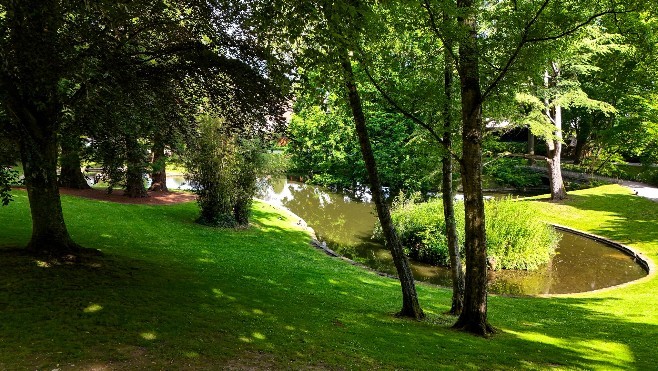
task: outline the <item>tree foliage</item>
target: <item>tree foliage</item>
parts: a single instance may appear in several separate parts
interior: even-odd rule
[[[226,1],[177,1],[139,0],[127,3],[108,1],[89,2],[47,0],[23,2],[0,1],[0,57],[0,100],[9,120],[2,120],[4,131],[19,143],[34,224],[33,235],[29,247],[35,250],[65,254],[79,248],[68,235],[62,214],[57,185],[57,163],[59,133],[89,136],[108,145],[100,147],[116,155],[115,160],[127,159],[139,144],[150,137],[159,125],[188,125],[201,100],[229,115],[234,126],[259,130],[273,125],[269,118],[280,113],[284,100],[281,90],[287,68],[271,54],[272,49],[260,41],[250,22],[259,16],[259,2],[237,3]]]

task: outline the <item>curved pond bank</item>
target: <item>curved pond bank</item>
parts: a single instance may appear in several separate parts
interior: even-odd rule
[[[263,192],[260,197],[271,203],[285,207],[308,223],[315,231],[318,239],[339,254],[381,272],[394,274],[395,270],[390,253],[380,242],[371,239],[373,228],[377,221],[373,205],[369,201],[369,194],[345,194],[333,192],[325,188],[276,178]],[[552,261],[536,271],[515,271],[509,270],[490,272],[490,289],[492,293],[520,295],[559,294],[591,291],[618,285],[647,276],[647,270],[625,252],[584,236],[562,231],[562,240]],[[449,269],[412,261],[412,269],[416,279],[447,287],[451,286]]]

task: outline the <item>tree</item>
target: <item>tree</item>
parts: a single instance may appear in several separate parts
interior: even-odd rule
[[[649,163],[658,161],[657,149],[656,125],[658,121],[654,102],[658,87],[655,82],[658,75],[658,66],[655,62],[658,18],[648,12],[621,15],[612,19],[604,19],[598,29],[606,31],[605,38],[610,40],[611,47],[590,61],[591,69],[585,73],[579,73],[578,78],[582,89],[591,99],[608,103],[616,108],[616,112],[605,112],[584,107],[572,107],[565,111],[565,122],[570,125],[565,129],[576,138],[574,163],[586,165],[594,171],[622,158]]]
[[[350,56],[350,46],[355,46],[359,38],[359,25],[368,9],[361,3],[357,1],[349,1],[333,3],[320,2],[320,13],[324,18],[327,27],[324,31],[328,37],[324,46],[334,53],[336,57],[323,61],[333,68],[336,68],[345,89],[346,99],[351,109],[356,131],[369,180],[370,189],[387,246],[391,252],[401,285],[403,299],[402,308],[397,315],[418,319],[425,318],[419,303],[414,280],[407,258],[404,254],[401,244],[396,234],[391,218],[389,209],[385,202],[374,156],[368,135],[366,120],[354,73]]]
[[[543,81],[526,85],[530,90],[534,89],[537,96],[521,93],[517,94],[517,99],[526,108],[527,112],[519,121],[527,124],[531,132],[547,141],[548,153],[544,158],[548,164],[551,195],[551,200],[558,201],[566,198],[567,194],[562,178],[561,165],[563,134],[563,126],[566,124],[563,119],[563,110],[585,109],[588,115],[599,113],[603,116],[609,116],[615,112],[615,108],[607,103],[590,98],[582,88],[581,79],[595,72],[598,68],[595,64],[595,59],[623,47],[617,43],[617,36],[604,33],[600,27],[592,25],[584,28],[570,37],[560,41],[560,53],[555,53],[552,57],[548,67],[543,73]],[[533,156],[533,158],[540,158],[543,156]]]
[[[168,192],[166,169],[166,161],[167,157],[165,153],[166,149],[166,146],[163,139],[157,134],[155,134],[152,147],[151,172],[151,178],[152,182],[149,191],[164,192]]]
[[[228,113],[235,114],[234,124],[240,125],[255,121],[265,121],[267,116],[280,111],[282,99],[273,81],[283,74],[276,66],[268,48],[261,47],[257,38],[244,24],[259,4],[250,4],[254,9],[234,5],[230,2],[182,1],[161,2],[153,0],[144,0],[122,5],[112,1],[76,2],[49,0],[34,2],[7,1],[0,2],[0,32],[3,36],[0,42],[0,99],[9,118],[7,130],[19,143],[33,223],[33,233],[27,249],[37,253],[55,256],[63,256],[78,252],[81,248],[72,241],[64,222],[57,183],[58,136],[62,132],[64,117],[76,113],[83,107],[101,107],[106,94],[119,86],[118,92],[127,92],[135,81],[122,80],[123,73],[137,69],[154,75],[161,74],[187,80],[218,106],[225,106]],[[115,124],[119,120],[106,120],[107,112],[93,118],[96,123]],[[140,95],[133,97],[140,103]]]
[[[81,170],[81,156],[83,144],[81,136],[73,135],[62,136],[60,143],[61,152],[60,159],[60,174],[58,178],[59,186],[63,187],[79,189],[87,189],[91,188],[87,182],[87,180]]]
[[[453,138],[458,130],[453,123],[453,102],[454,76],[452,60],[454,51],[452,40],[440,37],[426,29],[418,30],[409,19],[415,19],[419,14],[420,8],[389,5],[382,12],[395,20],[387,23],[394,33],[393,39],[383,39],[384,49],[368,47],[363,49],[375,55],[364,58],[370,61],[377,61],[389,75],[394,75],[387,80],[396,80],[393,87],[384,88],[365,67],[368,78],[384,99],[401,114],[413,122],[439,145],[441,154],[441,189],[446,231],[449,249],[453,291],[450,313],[457,315],[461,313],[463,307],[464,287],[464,278],[454,212],[453,157],[457,157],[453,145]],[[442,20],[444,28],[450,28],[449,24],[453,21],[444,10]],[[424,2],[423,7],[428,11],[434,23],[433,13],[428,2]],[[381,35],[386,33],[386,27],[381,28],[374,39],[382,39]],[[436,81],[428,76],[438,75],[443,72],[443,81]],[[443,54],[431,51],[438,45],[443,49]],[[369,40],[368,45],[377,45],[376,40]],[[390,92],[395,90],[397,98]],[[438,110],[441,114],[435,117]],[[419,37],[420,31],[424,37]]]
[[[477,8],[472,0],[457,0],[457,6],[461,12],[457,22],[468,32],[468,36],[459,40],[459,59],[458,67],[461,91],[462,151],[461,171],[463,180],[465,215],[465,225],[466,265],[464,307],[454,327],[478,334],[487,335],[494,331],[487,319],[487,277],[485,220],[482,187],[482,108],[483,98],[480,83],[479,56],[477,41],[478,24],[477,19]]]
[[[501,88],[511,84],[522,76],[524,68],[532,64],[542,50],[537,46],[570,35],[603,15],[616,13],[623,10],[618,3],[592,3],[564,4],[545,0],[539,3],[526,1],[481,3],[470,0],[456,0],[456,11],[448,13],[457,19],[459,26],[453,33],[442,27],[431,14],[437,5],[427,7],[430,17],[429,24],[440,37],[454,36],[458,45],[458,55],[454,60],[459,74],[461,94],[462,154],[461,168],[465,202],[465,218],[466,282],[464,308],[454,328],[486,336],[493,332],[493,327],[487,322],[487,278],[485,222],[482,195],[482,152],[483,122],[482,115],[484,104],[493,97],[510,102],[510,93]],[[452,10],[452,2],[441,2],[442,9]]]

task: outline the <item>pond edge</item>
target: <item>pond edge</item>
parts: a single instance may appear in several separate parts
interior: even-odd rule
[[[634,262],[639,265],[647,272],[646,276],[639,279],[595,290],[581,292],[557,294],[515,295],[495,294],[489,294],[496,296],[525,297],[565,297],[577,295],[584,295],[612,290],[644,282],[653,278],[656,274],[656,267],[653,261],[648,257],[642,253],[628,246],[601,236],[557,224],[550,223],[556,230],[565,231],[578,235],[582,237],[591,239],[618,250],[633,258]],[[319,241],[315,232],[306,222],[306,221],[285,207],[262,199],[256,200],[269,205],[276,209],[283,210],[293,218],[298,220],[295,224],[301,227],[309,233],[311,239],[309,244],[329,256],[337,258],[350,264],[380,276],[389,278],[399,280],[397,276],[379,271],[341,255],[329,248],[326,243]],[[417,280],[414,280],[416,285],[420,284],[438,288],[450,290],[450,288]]]
[[[256,198],[258,201],[268,205],[276,209],[285,211],[292,219],[297,219],[297,222],[293,224],[305,230],[310,235],[311,239],[309,244],[313,247],[321,251],[328,256],[336,258],[355,266],[380,276],[392,279],[399,280],[397,276],[382,272],[355,261],[339,254],[334,251],[327,246],[326,242],[319,241],[313,228],[309,226],[306,221],[284,206],[261,199]],[[416,280],[415,281],[416,284],[423,284],[441,288],[447,288],[445,287],[431,284]]]
[[[642,267],[648,273],[644,277],[617,285],[607,287],[589,291],[559,294],[540,294],[534,296],[543,297],[565,297],[577,295],[585,295],[604,292],[629,286],[645,282],[653,279],[657,272],[655,263],[649,257],[633,248],[615,241],[592,233],[586,232],[557,224],[550,223],[555,229],[571,233],[593,240],[620,251],[632,258],[634,262]]]

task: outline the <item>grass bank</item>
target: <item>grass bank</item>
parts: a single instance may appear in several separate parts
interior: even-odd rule
[[[501,332],[490,340],[451,331],[453,318],[443,315],[450,305],[450,291],[420,284],[418,295],[429,319],[421,323],[396,318],[392,315],[399,309],[399,284],[327,256],[309,246],[309,236],[291,219],[267,204],[255,203],[254,227],[243,231],[220,231],[194,224],[198,209],[194,203],[166,206],[124,205],[63,196],[64,213],[75,241],[104,251],[105,257],[82,266],[53,266],[25,256],[16,247],[25,245],[30,235],[30,220],[25,192],[16,191],[14,204],[0,209],[0,369],[120,369],[247,368],[294,369],[302,368],[469,369],[547,368],[644,369],[655,367],[655,352],[658,339],[658,279],[604,292],[549,298],[490,297],[490,320]],[[599,234],[631,245],[658,262],[658,211],[655,203],[635,197],[619,186],[607,186],[572,193],[565,205],[533,201],[534,207],[551,221]]]

